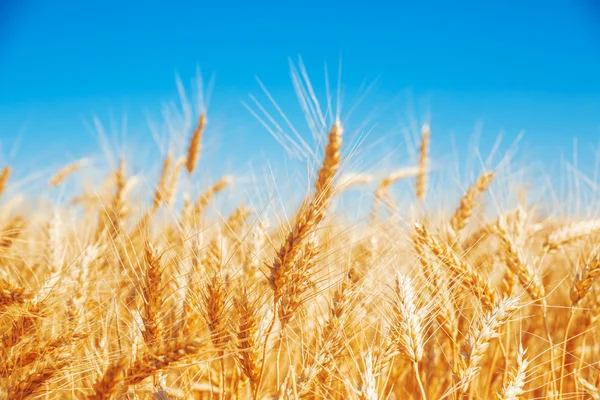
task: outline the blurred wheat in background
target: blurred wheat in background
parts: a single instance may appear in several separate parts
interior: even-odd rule
[[[293,152],[310,151],[321,159],[310,169],[311,187],[294,186],[294,199],[270,198],[267,202],[281,202],[288,212],[268,216],[262,205],[236,194],[237,207],[232,211],[219,208],[219,197],[236,186],[236,176],[217,177],[197,194],[184,189],[202,163],[203,139],[212,132],[206,109],[188,113],[189,131],[179,132],[190,144],[183,152],[174,147],[154,162],[161,172],[146,192],[122,155],[103,183],[85,181],[84,194],[50,205],[31,194],[19,196],[11,188],[11,165],[0,173],[0,262],[0,396],[7,399],[377,399],[600,399],[599,346],[600,288],[593,282],[600,274],[600,221],[587,212],[556,216],[528,197],[500,166],[481,171],[459,197],[428,189],[433,160],[429,150],[436,142],[435,126],[423,125],[416,164],[389,172],[350,170],[349,158],[361,156],[352,152],[344,133],[355,129],[329,108],[323,112],[308,89],[300,98],[319,136],[311,150],[279,138]],[[336,213],[337,199],[350,189],[360,191],[370,206],[356,208],[354,220]],[[90,160],[81,159],[54,172],[48,184],[56,190],[75,175],[84,178]],[[392,189],[401,180],[410,180],[413,192],[398,200]],[[492,199],[512,198],[514,207],[493,206]]]

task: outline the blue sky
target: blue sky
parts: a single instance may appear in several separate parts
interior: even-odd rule
[[[4,0],[0,14],[0,163],[13,162],[24,157],[50,163],[55,157],[73,159],[94,149],[98,142],[86,126],[96,114],[108,126],[114,118],[118,129],[123,114],[128,116],[127,140],[147,142],[150,136],[145,126],[144,111],[160,119],[160,102],[176,98],[175,72],[188,84],[199,65],[205,77],[216,77],[209,114],[225,134],[213,140],[222,151],[229,140],[237,144],[228,146],[228,156],[249,159],[258,152],[278,145],[240,103],[251,93],[261,95],[256,75],[284,105],[293,104],[288,59],[301,56],[317,86],[322,85],[325,63],[334,76],[341,58],[343,84],[348,93],[356,93],[363,82],[377,82],[361,105],[365,116],[373,109],[383,110],[371,137],[393,137],[394,130],[405,126],[407,113],[419,120],[432,119],[434,154],[444,152],[451,140],[466,144],[477,124],[482,124],[481,145],[489,148],[500,130],[510,140],[524,130],[523,151],[550,160],[571,152],[575,136],[584,160],[600,136],[600,8],[593,0],[515,1],[430,1],[350,2],[304,1],[206,2],[30,0]],[[9,150],[19,137],[22,143],[16,155]]]

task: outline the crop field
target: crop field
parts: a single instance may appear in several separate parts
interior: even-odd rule
[[[436,161],[430,150],[436,143],[435,124],[422,124],[416,133],[415,164],[385,171],[353,170],[349,167],[364,153],[354,152],[346,132],[358,129],[328,108],[323,114],[308,91],[301,98],[319,136],[310,149],[317,156],[304,171],[311,185],[292,185],[292,197],[278,195],[272,181],[255,179],[254,184],[269,192],[262,205],[236,190],[238,175],[212,176],[209,184],[197,184],[209,136],[226,134],[210,130],[210,110],[195,109],[189,114],[191,130],[179,133],[186,149],[172,148],[151,162],[160,173],[140,177],[124,154],[114,154],[116,162],[101,181],[86,178],[89,161],[83,159],[53,171],[44,191],[19,194],[14,174],[35,174],[7,164],[0,172],[0,397],[6,399],[476,399],[600,399],[599,287],[595,281],[600,274],[600,223],[587,208],[566,196],[559,210],[528,196],[529,190],[498,165],[472,172],[465,188],[448,179],[452,191],[433,190],[431,177]],[[47,191],[60,191],[66,183],[78,186],[78,192],[58,202],[45,198]],[[340,211],[352,201],[338,201],[350,192],[361,199],[351,218]],[[234,193],[235,208],[222,206],[228,193]],[[545,187],[546,192],[559,192],[559,188]]]

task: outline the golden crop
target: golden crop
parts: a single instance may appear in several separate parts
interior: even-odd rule
[[[268,220],[240,196],[237,208],[228,215],[206,213],[237,179],[226,175],[194,197],[186,196],[182,208],[175,205],[183,196],[180,186],[203,163],[200,152],[209,122],[200,112],[197,126],[190,135],[186,154],[167,153],[153,191],[145,194],[147,208],[130,199],[134,180],[125,158],[96,191],[74,199],[74,205],[32,206],[25,211],[10,206],[11,169],[7,166],[0,175],[3,208],[0,213],[0,394],[5,399],[45,398],[50,399],[480,399],[600,399],[599,290],[593,281],[600,275],[600,220],[565,215],[560,218],[540,213],[535,204],[521,199],[514,208],[482,211],[492,190],[499,197],[495,171],[484,171],[455,203],[452,213],[425,206],[434,193],[427,190],[430,173],[430,143],[435,143],[435,131],[423,125],[418,164],[383,177],[369,197],[373,207],[358,221],[346,221],[333,212],[338,195],[374,179],[372,175],[351,174],[344,167],[344,123],[335,119],[329,124],[320,164],[310,189],[299,187],[295,193],[305,199],[290,215]],[[399,180],[415,179],[412,205],[395,200],[390,189]],[[60,169],[49,181],[53,188],[86,168],[86,159]]]

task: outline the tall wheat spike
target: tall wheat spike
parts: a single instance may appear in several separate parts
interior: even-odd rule
[[[191,138],[188,150],[186,167],[188,172],[190,175],[193,173],[199,158],[200,154],[202,136],[206,122],[206,118],[204,112],[200,116],[196,127]]]
[[[419,171],[417,176],[416,185],[416,195],[417,199],[422,200],[424,199],[426,194],[428,181],[429,165],[429,152],[430,128],[428,124],[424,124],[422,128],[422,135],[420,148],[419,163]]]

